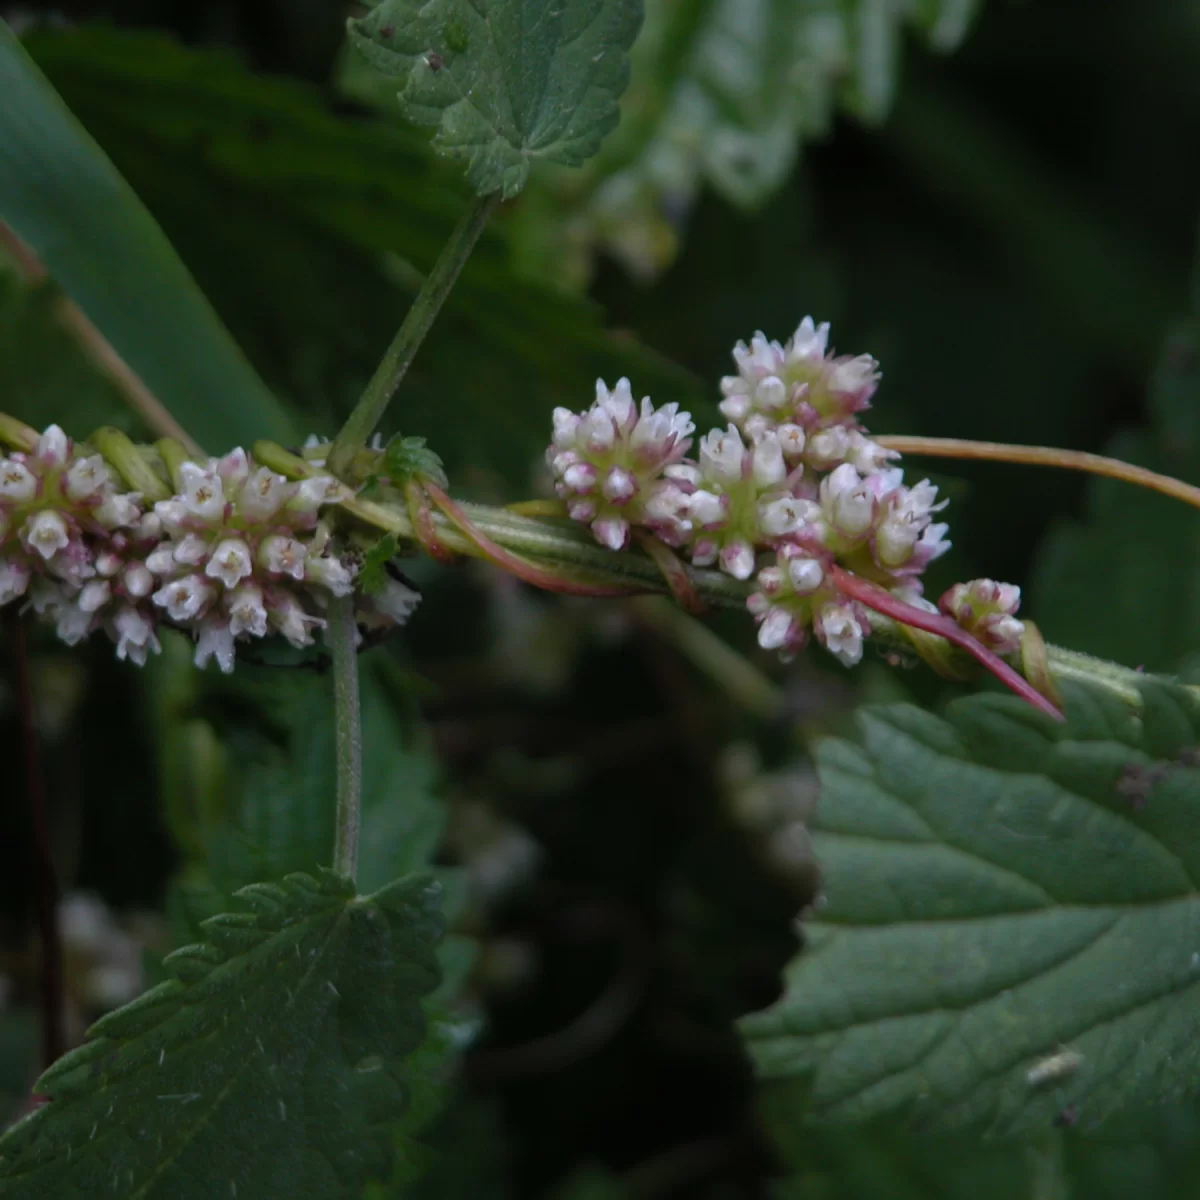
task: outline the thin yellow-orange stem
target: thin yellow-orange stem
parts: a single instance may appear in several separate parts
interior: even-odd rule
[[[1144,468],[1092,453],[1047,447],[1025,446],[961,439],[895,435],[874,438],[879,444],[904,454],[972,460],[983,460],[1054,467],[1085,472],[1116,479],[1152,490],[1200,508],[1200,488]]]

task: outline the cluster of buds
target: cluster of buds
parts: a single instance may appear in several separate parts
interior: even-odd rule
[[[834,567],[849,571],[912,605],[932,609],[921,593],[924,568],[948,550],[947,525],[934,519],[945,506],[928,480],[906,486],[896,453],[872,440],[859,421],[880,381],[878,365],[869,355],[834,357],[828,347],[829,326],[806,318],[783,346],[759,333],[733,350],[738,373],[722,380],[721,412],[730,424],[701,437],[695,459],[687,458],[694,422],[673,404],[656,411],[647,397],[637,410],[626,379],[612,392],[598,382],[596,403],[584,413],[555,410],[553,443],[547,457],[570,516],[590,525],[599,542],[616,550],[628,545],[632,529],[640,526],[701,566],[715,565],[737,580],[756,579],[747,605],[758,624],[760,645],[789,658],[813,635],[847,666],[860,661],[869,624],[862,604],[838,590]],[[991,648],[1006,653],[1015,649],[1023,628],[1015,617],[1018,589],[975,580],[943,596],[941,608]]]
[[[330,530],[320,517],[321,508],[343,497],[344,487],[327,474],[292,483],[238,449],[216,460],[177,462],[170,473],[177,494],[150,504],[139,493],[120,490],[120,476],[101,454],[82,451],[53,425],[28,449],[0,458],[0,605],[23,600],[36,614],[52,621],[61,639],[72,645],[101,630],[115,642],[117,656],[140,664],[160,648],[157,631],[163,623],[190,633],[196,641],[195,660],[199,667],[214,659],[223,672],[233,670],[236,642],[279,634],[295,647],[310,646],[330,597],[348,595],[354,586],[355,562],[334,550]]]

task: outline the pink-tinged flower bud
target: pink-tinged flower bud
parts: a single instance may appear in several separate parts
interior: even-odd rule
[[[153,623],[132,606],[122,604],[112,616],[110,634],[116,643],[116,656],[123,661],[127,659],[139,666],[145,666],[148,651],[160,653],[160,645],[156,636]]]
[[[800,623],[790,612],[782,608],[773,608],[768,611],[759,627],[757,643],[765,650],[799,649],[798,643],[804,638],[804,630]]]
[[[165,543],[154,550],[148,555],[145,561],[146,568],[155,576],[165,578],[174,571],[176,563],[174,549],[170,543]]]
[[[111,599],[111,586],[107,581],[99,580],[93,580],[83,586],[76,601],[81,611],[89,615],[96,613]]]
[[[615,515],[607,515],[596,519],[592,523],[593,532],[599,542],[611,550],[616,551],[624,549],[630,541],[630,527],[629,522]]]
[[[153,574],[144,563],[132,562],[125,569],[121,576],[121,580],[126,593],[131,598],[139,600],[148,597],[155,588],[155,580]]]
[[[581,523],[589,523],[596,517],[599,507],[596,499],[591,497],[569,499],[567,503],[568,514],[572,519]]]
[[[814,623],[814,629],[818,639],[843,665],[852,666],[861,661],[863,650],[863,638],[870,628],[859,617],[851,605],[832,603],[825,605],[817,612]]]
[[[220,617],[214,617],[203,622],[199,628],[196,648],[194,654],[194,663],[197,668],[203,669],[214,658],[222,673],[230,673],[234,670],[236,652],[233,633],[227,620]]]
[[[679,546],[683,544],[694,529],[691,513],[691,497],[678,485],[667,478],[652,485],[642,504],[643,522],[647,528],[668,545]]]
[[[70,542],[70,534],[66,520],[62,514],[55,510],[47,509],[36,513],[27,521],[21,535],[22,542],[31,553],[37,553],[44,560],[49,560],[60,551],[65,549]]]
[[[9,559],[0,561],[0,607],[25,594],[30,582],[32,573],[26,565],[20,562]]]
[[[746,539],[736,538],[723,545],[719,553],[719,562],[722,570],[734,578],[740,580],[748,579],[754,573],[755,555],[753,547]]]
[[[819,559],[802,556],[788,557],[786,567],[788,580],[796,593],[802,595],[816,591],[825,582],[825,572]]]
[[[758,610],[765,612],[769,607],[769,603],[764,603],[782,594],[787,580],[786,572],[777,565],[765,567],[759,572],[756,581],[759,591],[762,595],[750,606],[752,611]]]
[[[601,488],[601,493],[608,502],[614,505],[624,505],[638,493],[638,483],[636,477],[630,472],[620,467],[613,467],[608,471]]]
[[[1020,590],[1017,586],[988,579],[978,579],[954,585],[939,600],[938,607],[986,645],[1002,654],[1012,654],[1019,650],[1025,626],[1015,616],[1020,604]]]
[[[94,564],[97,575],[102,578],[109,579],[117,575],[123,567],[125,561],[121,555],[111,550],[102,550],[96,554]]]
[[[568,488],[576,492],[585,493],[593,489],[596,485],[598,477],[597,469],[589,463],[583,462],[576,462],[569,466],[563,474],[563,481]]]
[[[574,446],[581,417],[573,413],[565,407],[556,407],[552,413],[553,427],[553,445],[563,450]]]
[[[58,425],[50,425],[41,436],[33,456],[44,469],[49,470],[60,468],[66,463],[71,451],[70,442],[63,430]]]
[[[233,589],[244,579],[252,575],[253,565],[250,550],[244,541],[238,538],[227,538],[219,542],[209,557],[204,573],[211,578],[219,580],[227,589]]]

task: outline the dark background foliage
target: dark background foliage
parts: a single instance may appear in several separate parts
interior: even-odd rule
[[[426,837],[461,896],[458,928],[479,946],[463,1004],[483,1025],[428,1143],[421,1196],[889,1196],[1009,1195],[1000,1158],[962,1139],[929,1148],[894,1130],[775,1142],[731,1022],[777,997],[780,969],[798,948],[793,918],[817,893],[810,859],[782,840],[776,795],[808,795],[804,748],[864,698],[909,695],[936,704],[947,689],[923,672],[891,673],[875,660],[848,678],[817,656],[783,671],[755,653],[746,622],[724,617],[711,623],[784,689],[784,716],[751,715],[678,650],[647,609],[609,611],[528,594],[481,570],[414,564],[426,601],[400,642],[378,652],[381,693],[403,735],[407,788],[446,810]],[[443,453],[458,491],[504,501],[531,495],[552,404],[585,405],[595,375],[631,374],[636,389],[705,408],[734,341],[760,328],[782,339],[806,312],[831,321],[839,350],[873,352],[885,367],[872,428],[1117,451],[1200,483],[1200,393],[1191,287],[1200,166],[1200,18],[1185,0],[991,0],[961,50],[947,58],[906,43],[898,100],[878,128],[841,116],[767,203],[748,213],[704,190],[688,211],[665,210],[681,234],[678,257],[651,281],[600,253],[586,294],[566,290],[536,243],[569,208],[537,187],[498,219],[407,386],[396,420]],[[26,43],[46,74],[146,202],[264,378],[290,403],[300,428],[329,429],[348,409],[455,215],[462,188],[398,122],[332,88],[341,67],[343,5],[332,0],[128,3],[53,5],[71,21],[106,17],[122,30],[33,28]],[[59,866],[67,888],[96,891],[114,909],[168,911],[171,922],[148,937],[147,964],[247,869],[227,827],[286,820],[248,784],[294,752],[295,718],[270,699],[277,678],[261,667],[236,687],[192,682],[174,659],[135,679],[100,646],[72,655],[45,643],[36,655]],[[1047,471],[941,463],[932,472],[950,496],[954,548],[934,583],[985,574],[1018,582],[1049,639],[1153,669],[1177,670],[1200,646],[1194,562],[1198,521],[1169,502]],[[31,1079],[34,921],[27,821],[13,767],[0,804],[0,963],[10,994],[0,1013],[0,1104],[23,1093]],[[82,432],[113,408],[112,396],[59,346],[35,296],[10,289],[0,297],[1,404],[43,424],[78,405]],[[1183,1195],[1200,1176],[1200,1123],[1175,1110],[1071,1148],[1080,1196]],[[12,696],[3,692],[3,762],[19,760]],[[217,46],[239,50],[255,74],[222,57],[192,58]],[[934,1178],[932,1159],[962,1166]]]

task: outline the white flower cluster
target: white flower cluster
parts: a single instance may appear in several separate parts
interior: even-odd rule
[[[328,528],[319,520],[319,509],[341,497],[344,487],[329,475],[292,482],[253,461],[241,448],[217,459],[179,464],[176,475],[177,494],[146,507],[139,494],[120,492],[117,474],[99,454],[81,454],[58,426],[50,426],[30,453],[14,452],[0,459],[0,606],[24,598],[32,611],[53,621],[60,638],[72,645],[100,629],[114,640],[118,657],[144,665],[149,652],[159,652],[157,629],[162,622],[191,633],[196,640],[195,662],[201,667],[213,658],[224,672],[233,670],[236,642],[278,633],[298,648],[311,645],[329,597],[348,595],[353,588],[354,564],[333,552]]]
[[[858,420],[879,383],[878,365],[870,356],[836,357],[828,352],[829,326],[806,318],[783,346],[759,333],[732,352],[739,372],[722,380],[721,410],[730,425],[701,437],[695,460],[686,458],[695,424],[673,404],[656,411],[647,397],[638,409],[624,378],[612,392],[598,382],[596,403],[584,414],[555,409],[553,442],[547,457],[570,516],[590,525],[600,543],[617,550],[629,544],[632,527],[641,526],[700,565],[714,565],[739,580],[756,579],[747,605],[759,625],[759,643],[789,659],[806,643],[810,632],[845,664],[858,663],[869,626],[862,606],[837,590],[830,572],[835,563],[910,602],[932,608],[921,597],[920,575],[928,564],[948,550],[947,525],[933,519],[945,505],[928,479],[906,487],[895,454],[871,439]],[[970,621],[989,644],[1009,650],[1021,624],[1004,607],[1005,626],[982,599],[945,609],[957,619],[970,609]]]

